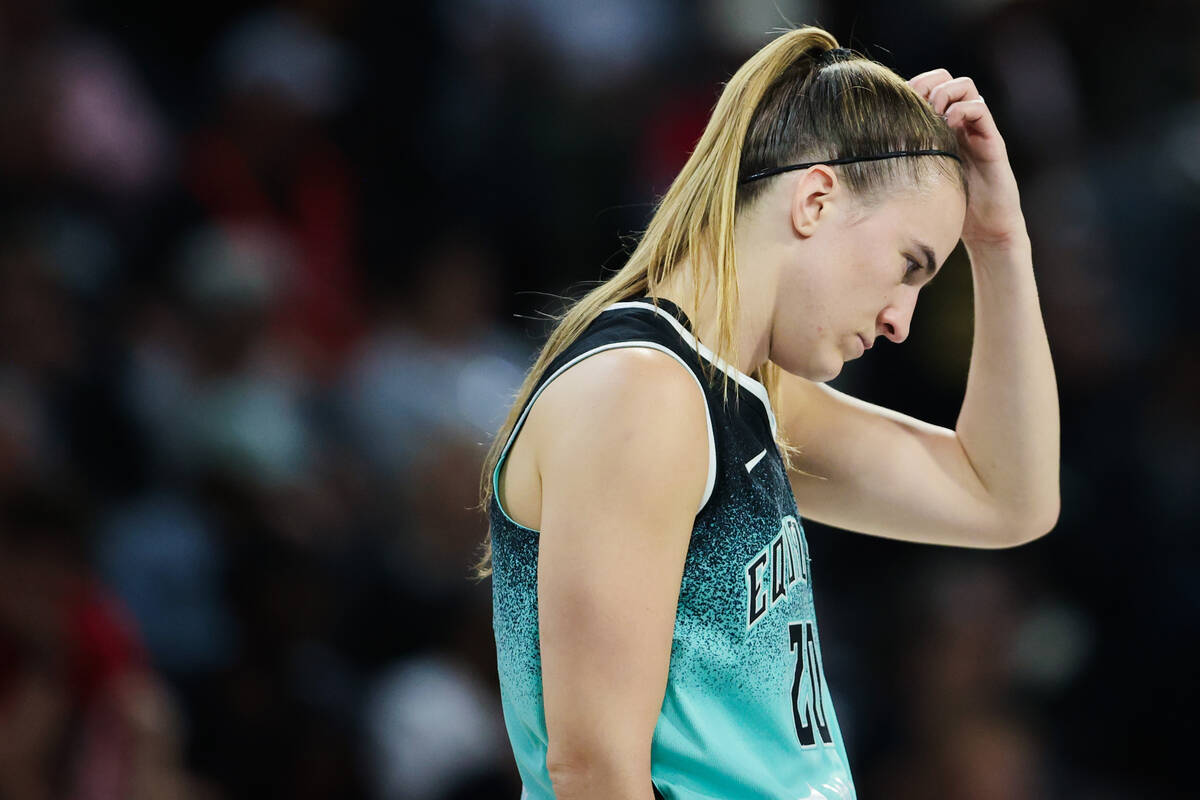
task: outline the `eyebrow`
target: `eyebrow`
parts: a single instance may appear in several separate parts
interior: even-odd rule
[[[925,263],[922,268],[922,272],[924,272],[928,279],[932,280],[938,270],[937,270],[935,253],[930,246],[920,241],[914,240],[914,246],[921,251],[925,258]]]

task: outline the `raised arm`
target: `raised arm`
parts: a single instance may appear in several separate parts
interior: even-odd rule
[[[623,348],[596,354],[568,370],[545,390],[529,416],[539,415],[535,453],[542,486],[538,596],[544,702],[549,742],[547,764],[559,800],[599,799],[651,800],[650,743],[665,693],[679,588],[693,520],[706,484],[708,461],[705,400],[692,374],[669,355],[649,349]]]
[[[793,474],[792,482],[801,514],[836,527],[890,538],[937,544],[991,548],[1018,545],[1043,535],[1055,525],[1059,511],[1059,416],[1054,373],[1038,304],[1028,241],[1003,247],[969,248],[975,280],[975,335],[965,396],[955,430],[933,425],[853,397],[822,384],[784,374],[778,412],[785,434],[804,451],[796,467],[825,479]]]
[[[986,547],[1017,545],[1050,531],[1059,515],[1059,408],[1054,371],[1037,295],[1030,242],[1005,146],[994,121],[972,80],[935,68],[908,81],[960,137],[970,191],[961,238],[970,258],[974,282],[975,325],[974,340],[964,401],[954,430],[934,426],[787,375],[780,404],[785,431],[808,452],[799,467],[828,477],[826,481],[798,476],[792,481],[801,510],[817,520],[852,530],[913,541]]]

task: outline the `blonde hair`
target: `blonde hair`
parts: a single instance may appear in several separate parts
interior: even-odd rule
[[[725,85],[698,144],[658,205],[643,235],[623,268],[588,292],[564,312],[535,360],[485,458],[480,488],[480,508],[486,510],[492,498],[492,476],[505,445],[544,371],[611,303],[646,293],[657,303],[657,290],[684,259],[712,268],[700,277],[715,286],[716,341],[705,343],[728,364],[737,364],[735,326],[739,303],[733,229],[737,213],[758,198],[773,177],[739,186],[739,179],[761,170],[794,162],[912,149],[959,150],[954,132],[900,76],[882,64],[859,56],[821,66],[814,63],[821,54],[838,47],[837,39],[821,28],[805,26],[783,32],[748,59]],[[966,193],[966,176],[955,159],[922,157],[860,162],[837,166],[852,195],[866,208],[874,207],[898,188],[915,185],[933,168],[957,179]],[[779,368],[769,361],[751,375],[765,386],[774,405],[778,389]],[[490,574],[491,537],[490,529],[475,573],[481,578]],[[776,437],[788,468],[798,450],[786,440],[781,429]],[[696,280],[692,308],[699,305],[702,281]],[[723,373],[723,398],[728,401],[729,373]],[[704,363],[711,379],[715,366]]]

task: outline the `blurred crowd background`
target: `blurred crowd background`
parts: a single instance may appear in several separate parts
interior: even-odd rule
[[[468,579],[487,522],[474,508],[481,457],[547,328],[546,317],[617,266],[701,131],[723,80],[780,25],[814,23],[907,77],[938,66],[974,77],[1004,133],[1020,185],[1062,401],[1062,512],[1056,531],[1022,549],[973,551],[904,544],[807,524],[827,671],[861,798],[1171,798],[1192,796],[1184,769],[1195,747],[1200,383],[1195,331],[1200,243],[1200,3],[1148,0],[1106,16],[1082,0],[862,0],[444,0],[437,2],[294,0],[272,4],[0,1],[0,798],[372,798],[383,800],[513,799],[521,792],[499,714],[489,584]],[[971,271],[961,248],[924,295],[908,341],[847,365],[836,387],[952,428],[965,384],[972,327]]]

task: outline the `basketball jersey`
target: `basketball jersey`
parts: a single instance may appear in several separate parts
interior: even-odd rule
[[[776,423],[764,385],[722,361],[694,337],[690,321],[672,301],[645,297],[611,304],[544,370],[502,451],[493,474],[493,498],[489,506],[493,569],[493,618],[504,719],[523,784],[522,800],[551,800],[554,796],[546,767],[547,736],[542,692],[537,599],[538,532],[515,523],[503,508],[497,487],[500,470],[533,402],[554,379],[586,357],[614,348],[643,347],[669,354],[692,373],[707,405],[708,478],[692,531],[680,587],[665,695],[652,740],[651,771],[655,794],[668,800],[853,800],[855,794],[844,745],[823,668],[813,602],[811,561],[805,534],[775,437]],[[732,376],[728,406],[723,402],[720,371],[709,381],[702,369],[702,358]]]

